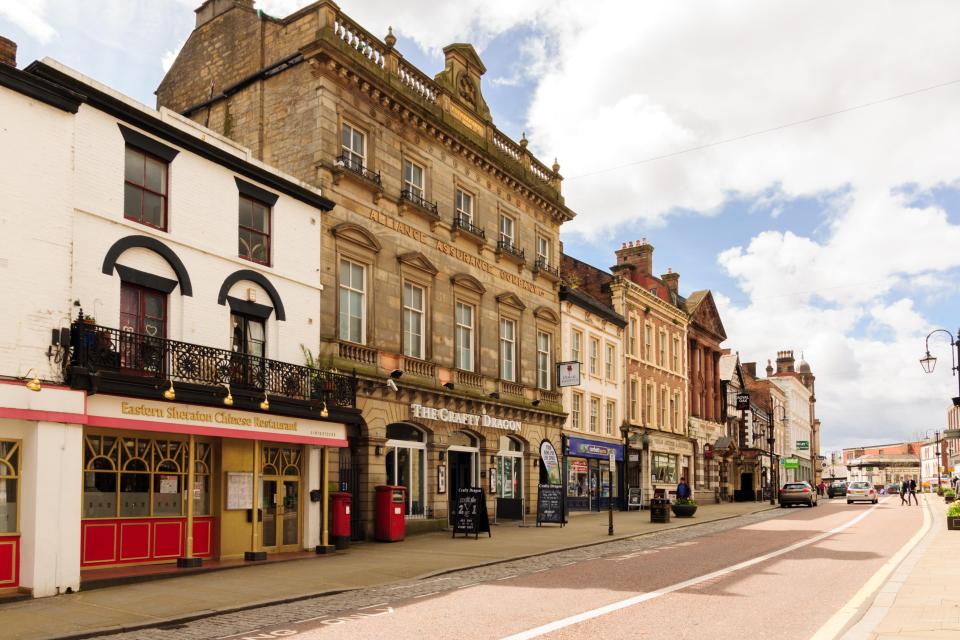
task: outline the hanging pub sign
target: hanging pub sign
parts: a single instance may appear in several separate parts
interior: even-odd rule
[[[558,387],[578,386],[581,384],[580,367],[580,362],[574,361],[556,363],[557,373],[556,378]]]
[[[703,447],[703,455],[705,459],[713,459],[714,455],[714,447],[709,443],[705,443]]]
[[[547,439],[541,442],[540,453],[541,462],[546,472],[549,484],[558,485],[562,483],[561,473],[558,456],[552,444]]]
[[[750,406],[750,398],[749,394],[745,393],[738,393],[736,396],[736,410],[741,411],[749,410]]]
[[[565,515],[565,506],[564,493],[562,485],[544,484],[538,484],[538,490],[537,513],[537,527],[544,523],[554,523],[563,526],[566,520]]]
[[[476,487],[458,488],[454,505],[453,520],[453,538],[460,532],[466,536],[473,534],[477,539],[480,532],[485,532],[492,538],[484,493],[482,488]]]

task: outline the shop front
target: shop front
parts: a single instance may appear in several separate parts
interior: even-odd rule
[[[650,470],[652,495],[662,492],[665,497],[674,498],[677,485],[682,478],[691,483],[694,450],[691,441],[664,435],[653,435],[650,441]]]
[[[83,428],[83,477],[80,542],[82,568],[170,562],[194,566],[204,558],[264,559],[266,553],[294,551],[317,546],[320,535],[320,505],[311,505],[311,491],[322,488],[324,448],[346,446],[346,427],[342,424],[243,411],[97,395],[89,398],[86,424]]]
[[[566,437],[566,449],[565,454],[567,507],[568,511],[602,510],[608,508],[610,500],[616,500],[618,496],[617,482],[618,470],[623,460],[623,445],[600,441],[595,441],[577,437]],[[610,467],[610,455],[613,451],[616,463],[614,469]]]
[[[365,523],[374,520],[373,487],[384,484],[405,487],[407,532],[443,527],[448,524],[452,504],[461,488],[478,487],[484,490],[491,519],[519,519],[534,512],[539,478],[537,451],[544,438],[559,446],[559,418],[541,411],[533,412],[499,403],[467,402],[458,398],[404,392],[395,400],[371,400],[360,396],[359,402],[369,435],[365,469],[360,481],[370,488],[362,505]]]

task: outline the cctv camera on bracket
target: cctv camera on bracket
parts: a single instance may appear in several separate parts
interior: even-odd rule
[[[390,378],[386,380],[386,386],[391,390],[395,392],[399,391],[398,390],[398,387],[394,379]]]

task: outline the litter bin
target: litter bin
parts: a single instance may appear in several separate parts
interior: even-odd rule
[[[405,520],[406,488],[402,486],[390,486],[383,485],[375,487],[376,494],[375,501],[376,506],[375,517],[375,539],[379,541],[400,541],[404,539],[405,533]]]
[[[668,523],[670,520],[670,503],[669,499],[663,498],[653,498],[650,502],[650,523]]]
[[[352,498],[351,494],[343,492],[331,493],[332,506],[331,529],[332,542],[337,550],[341,550],[349,547],[351,531],[351,516]]]

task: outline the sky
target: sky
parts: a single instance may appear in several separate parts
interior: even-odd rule
[[[654,269],[680,273],[681,294],[708,287],[715,295],[728,336],[725,345],[762,368],[780,349],[802,354],[816,374],[822,450],[904,440],[944,426],[950,398],[958,393],[957,378],[951,376],[951,349],[943,333],[931,338],[931,350],[939,359],[934,375],[925,375],[919,364],[927,334],[937,327],[957,331],[960,264],[960,52],[960,3],[951,0],[772,3],[766,0],[690,1],[571,0],[339,1],[342,10],[376,35],[393,27],[401,54],[431,76],[443,69],[442,47],[453,42],[473,42],[488,69],[481,88],[498,127],[516,140],[525,132],[533,152],[548,165],[559,160],[566,203],[579,215],[561,230],[566,253],[607,269],[622,242],[645,238],[655,247]],[[0,34],[19,42],[20,66],[48,55],[151,106],[153,91],[192,29],[198,0],[0,0]],[[283,16],[310,3],[300,0],[259,0],[256,6],[272,16]]]

